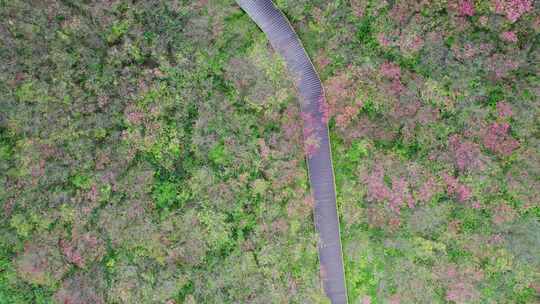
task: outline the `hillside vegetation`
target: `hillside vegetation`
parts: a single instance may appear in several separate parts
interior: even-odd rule
[[[0,304],[45,303],[77,304],[112,303],[328,303],[320,287],[317,245],[296,92],[280,57],[273,51],[263,33],[232,0],[103,0],[0,0]],[[540,2],[531,0],[349,0],[277,0],[276,4],[292,23],[323,80],[329,105],[332,145],[348,291],[350,303],[538,303],[540,299],[540,73]]]

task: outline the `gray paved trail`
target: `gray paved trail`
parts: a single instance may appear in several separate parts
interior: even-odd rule
[[[272,46],[284,58],[288,69],[293,78],[299,97],[304,126],[304,135],[318,141],[318,147],[307,157],[311,190],[315,204],[315,225],[320,237],[319,256],[322,282],[326,294],[333,303],[347,303],[347,294],[345,285],[344,272],[339,226],[339,219],[337,214],[335,186],[329,139],[327,120],[323,105],[325,104],[324,90],[318,75],[299,39],[289,22],[280,10],[275,7],[271,0],[236,0],[240,6],[262,30],[267,36]]]

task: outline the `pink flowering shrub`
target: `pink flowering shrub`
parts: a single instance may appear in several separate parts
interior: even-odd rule
[[[454,264],[447,265],[442,265],[436,268],[436,277],[446,288],[446,294],[445,299],[453,303],[462,304],[474,302],[478,300],[480,296],[480,292],[477,290],[477,286],[484,278],[484,274],[481,270],[468,266],[462,266]]]
[[[388,88],[387,90],[391,92],[394,97],[399,97],[401,94],[408,93],[407,89],[401,80],[401,70],[400,66],[392,62],[384,62],[379,68],[379,73],[385,78],[391,82],[388,84]]]
[[[346,100],[353,99],[355,95],[354,79],[349,75],[347,73],[343,72],[327,80],[325,84],[326,93],[327,97],[327,101],[330,107],[331,115],[334,116],[339,109],[341,103]]]
[[[472,0],[460,0],[458,6],[458,11],[461,16],[474,16],[475,13],[474,4]]]
[[[406,56],[410,57],[417,53],[421,50],[424,45],[424,40],[416,31],[411,29],[410,32],[405,32],[401,34],[397,43],[401,52]]]
[[[533,0],[492,0],[492,5],[494,9],[495,13],[505,15],[507,19],[513,23],[517,21],[522,15],[533,10]]]
[[[142,112],[137,110],[135,106],[131,105],[125,108],[124,114],[128,122],[133,125],[140,125],[143,120],[145,116]]]
[[[509,133],[510,125],[507,123],[492,123],[486,131],[483,137],[483,142],[484,146],[493,152],[505,156],[509,156],[515,150],[519,148],[520,144],[517,140],[511,137]]]
[[[37,240],[31,242],[27,242],[24,246],[24,251],[19,254],[15,259],[14,264],[20,277],[25,281],[33,284],[49,286],[54,284],[60,280],[62,276],[66,273],[68,269],[54,243],[54,239],[47,237],[45,239]]]
[[[495,80],[499,80],[499,79],[508,77],[512,71],[514,71],[518,69],[521,63],[517,60],[509,57],[498,53],[493,55],[487,60],[486,65],[487,70],[493,73]]]
[[[258,140],[260,154],[263,160],[268,160],[269,157],[271,152],[270,148],[268,147],[263,138],[262,138]]]
[[[497,103],[496,107],[498,115],[501,118],[508,118],[512,117],[513,114],[511,105],[508,103],[504,101],[501,101]]]
[[[477,144],[471,142],[463,139],[459,135],[455,134],[449,137],[449,146],[451,154],[457,168],[462,172],[473,169],[478,169],[482,167],[482,163],[480,159],[481,152]]]
[[[356,95],[357,86],[355,86],[355,71],[351,71],[350,75],[346,73],[341,73],[329,79],[325,83],[327,102],[320,110],[325,118],[335,117],[337,126],[343,129],[347,127],[357,115],[364,104]]]
[[[336,118],[336,125],[339,127],[344,128],[349,125],[351,121],[359,112],[363,104],[362,100],[358,100],[355,106],[346,106],[343,111],[343,112],[337,115]]]
[[[81,268],[84,267],[84,260],[81,254],[78,250],[64,241],[60,239],[60,246],[64,255],[69,262],[76,265]]]
[[[390,186],[385,181],[385,168],[380,164],[376,164],[368,174],[360,179],[366,185],[367,191],[367,200],[379,203],[387,203],[388,208],[395,213],[399,215],[402,208],[407,207],[410,209],[415,208],[418,202],[428,202],[435,194],[439,192],[438,187],[433,178],[427,178],[425,182],[420,182],[419,179],[425,179],[412,169],[407,172],[401,172],[390,177]]]
[[[304,125],[303,129],[304,143],[304,149],[306,156],[311,157],[316,154],[320,146],[320,140],[318,133],[321,127],[319,122],[316,120],[315,116],[309,113],[301,113],[302,120]]]
[[[472,196],[472,191],[469,187],[465,185],[460,183],[455,177],[451,176],[446,173],[443,173],[442,176],[443,180],[445,183],[447,187],[447,192],[448,194],[456,197],[459,202],[465,202],[471,198]]]
[[[76,235],[72,241],[60,240],[59,245],[61,250],[68,262],[73,264],[80,268],[83,268],[90,263],[97,260],[98,261],[102,258],[105,252],[104,246],[102,241],[92,234],[87,233],[82,235]]]
[[[85,1],[84,15],[66,1],[4,1],[7,23],[0,31],[3,48],[0,99],[0,197],[4,218],[0,227],[0,303],[238,303],[323,302],[313,218],[314,205],[304,159],[315,155],[321,146],[319,123],[330,123],[339,216],[343,219],[344,251],[347,286],[351,303],[533,303],[539,285],[531,283],[537,276],[539,166],[537,127],[538,101],[536,36],[540,29],[537,0],[364,1],[354,0],[337,3],[325,1],[275,1],[298,31],[322,78],[327,99],[313,105],[311,115],[301,117],[292,79],[266,37],[234,1],[155,1],[133,1],[119,6],[113,1]]]
[[[389,205],[391,209],[398,213],[400,212],[400,208],[406,203],[409,208],[414,208],[415,204],[414,200],[410,192],[408,182],[403,178],[397,178],[393,177],[392,180],[392,186],[391,193],[389,199]]]
[[[421,3],[418,1],[409,1],[411,2],[404,1],[400,1],[395,3],[390,11],[390,17],[392,18],[394,22],[401,25],[405,23],[408,17],[409,17],[414,14],[415,11],[420,8]]]
[[[393,110],[389,113],[391,117],[392,117],[397,120],[402,120],[408,118],[410,119],[414,117],[422,106],[422,104],[417,100],[412,101],[406,100],[403,102],[397,102],[392,109]]]
[[[388,301],[389,304],[401,304],[401,300],[399,295],[393,295]]]
[[[307,157],[311,157],[315,155],[319,149],[320,147],[320,140],[315,134],[308,136],[304,141],[304,150]]]
[[[401,76],[401,71],[400,67],[396,64],[391,62],[384,62],[380,67],[380,72],[383,76],[388,78],[391,79],[399,79]]]
[[[517,216],[517,211],[515,210],[510,206],[506,203],[502,203],[498,204],[492,208],[492,219],[493,223],[497,225],[501,225],[505,223],[512,222]]]
[[[430,177],[428,180],[421,184],[421,185],[417,192],[416,197],[418,201],[425,203],[429,202],[439,191],[438,190],[438,186],[433,177]]]
[[[391,44],[391,42],[389,38],[383,33],[379,33],[377,37],[377,40],[380,45],[384,47],[389,47]]]
[[[446,296],[446,300],[455,303],[469,303],[470,300],[479,297],[478,293],[474,291],[473,287],[468,283],[455,281],[449,284],[448,290]]]
[[[390,87],[390,91],[396,96],[400,94],[405,90],[405,86],[401,83],[401,68],[397,64],[390,62],[384,62],[379,69],[380,74],[391,81]]]
[[[393,79],[390,86],[390,91],[396,96],[397,96],[406,89],[405,88],[405,87],[399,79]]]
[[[105,304],[103,290],[105,287],[101,272],[95,269],[93,273],[89,275],[87,274],[78,273],[64,281],[60,289],[55,293],[54,298],[57,303],[68,304]],[[95,276],[97,277],[90,277]]]
[[[384,181],[384,168],[379,165],[375,166],[370,174],[366,180],[367,187],[368,193],[368,199],[380,202],[384,201],[390,197],[390,189],[386,185]]]
[[[518,41],[518,39],[516,33],[512,31],[505,31],[500,34],[500,38],[505,41],[508,42],[513,43],[517,43]]]
[[[323,53],[322,52],[316,57],[315,61],[318,67],[318,70],[324,70],[326,66],[328,66],[331,62],[329,58]]]
[[[329,120],[330,116],[330,108],[323,94],[319,100],[319,111],[321,114],[321,121],[323,124],[327,124]]]
[[[343,72],[329,79],[325,82],[325,86],[327,101],[329,105],[331,111],[331,115],[334,116],[337,110],[338,105],[341,101],[346,99],[353,98],[355,94],[352,79],[347,74]]]
[[[300,139],[302,132],[302,121],[300,116],[298,107],[295,107],[291,105],[285,111],[283,120],[282,125],[285,137],[293,139]]]
[[[452,45],[451,49],[454,55],[458,59],[464,62],[483,56],[485,56],[490,53],[494,49],[494,45],[489,43],[483,43],[477,44],[469,42],[465,42],[461,45],[456,43],[457,44]]]
[[[367,4],[365,1],[357,0],[351,0],[350,3],[352,11],[355,16],[360,18],[364,16],[364,14]]]

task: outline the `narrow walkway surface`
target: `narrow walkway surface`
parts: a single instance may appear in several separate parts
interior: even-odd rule
[[[326,294],[330,299],[332,303],[347,303],[347,294],[345,284],[344,271],[336,201],[335,186],[327,122],[328,116],[323,88],[319,77],[302,44],[290,23],[280,10],[276,8],[271,0],[236,0],[240,6],[262,30],[267,36],[274,49],[283,57],[292,76],[299,96],[301,110],[304,126],[304,135],[308,152],[307,157],[311,189],[315,204],[315,225],[320,237],[320,242],[318,247],[322,282]]]

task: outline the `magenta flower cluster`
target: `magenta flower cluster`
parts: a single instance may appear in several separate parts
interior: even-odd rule
[[[480,149],[477,144],[463,139],[458,135],[455,134],[449,137],[449,147],[450,151],[455,163],[456,167],[462,172],[470,169],[479,168],[481,164],[479,158],[481,154]]]
[[[507,102],[503,101],[499,102],[498,102],[496,106],[497,111],[500,118],[510,118],[513,114],[511,106]]]
[[[326,101],[326,100],[323,93],[320,98],[319,101],[319,111],[321,114],[321,119],[323,124],[327,124],[330,118],[330,109],[329,105]]]
[[[390,90],[396,95],[400,94],[404,89],[405,88],[401,82],[400,78],[401,76],[401,71],[400,67],[396,64],[391,62],[384,62],[380,67],[380,72],[384,77],[392,80],[391,87],[390,85]]]
[[[388,78],[391,79],[399,79],[401,75],[401,71],[400,67],[396,64],[391,62],[384,62],[380,67],[380,71],[383,76]]]
[[[379,202],[388,201],[390,209],[399,215],[401,209],[406,203],[409,208],[414,208],[415,202],[409,188],[409,184],[405,178],[401,177],[392,177],[391,184],[391,188],[386,185],[384,181],[384,168],[378,164],[372,171],[370,175],[367,177],[368,199]]]
[[[533,0],[493,0],[492,4],[497,14],[505,15],[507,19],[511,21],[512,23],[517,21],[522,15],[533,10]]]
[[[518,42],[518,38],[515,32],[511,31],[505,31],[500,34],[500,38],[505,41],[508,42],[512,43],[516,43]]]
[[[317,135],[317,126],[318,124],[315,117],[312,116],[314,115],[302,113],[301,115],[304,125],[303,129],[304,141],[304,146],[305,154],[309,157],[313,156],[318,150],[320,146],[320,139]]]
[[[505,156],[509,156],[515,150],[520,146],[519,142],[510,136],[509,132],[510,126],[507,122],[495,122],[490,125],[483,138],[484,146],[493,152],[504,155]]]
[[[473,1],[469,0],[463,0],[459,2],[458,10],[460,15],[463,16],[472,16],[476,13],[475,12]]]
[[[455,177],[451,176],[446,173],[443,173],[442,176],[443,179],[446,184],[447,188],[447,193],[450,195],[455,196],[458,201],[461,202],[465,202],[471,198],[472,196],[472,191],[469,187],[465,185],[460,183]]]

